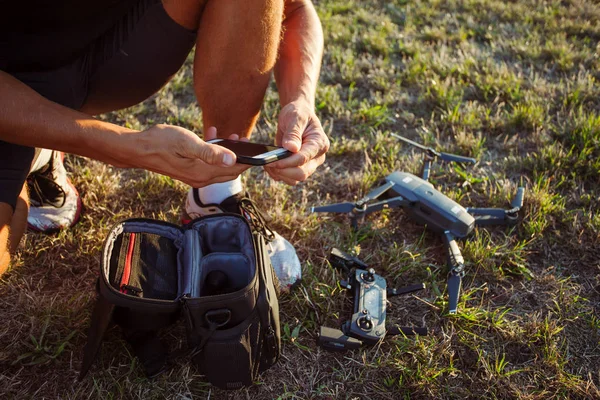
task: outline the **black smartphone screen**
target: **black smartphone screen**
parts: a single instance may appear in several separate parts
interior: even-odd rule
[[[279,149],[275,146],[247,142],[228,140],[222,140],[220,141],[208,141],[211,143],[217,144],[233,151],[236,155],[240,156],[253,157]]]
[[[217,144],[233,151],[236,155],[239,163],[255,165],[264,165],[292,155],[292,153],[285,149],[280,147],[250,142],[238,141],[223,139],[214,139],[209,141],[207,143]]]

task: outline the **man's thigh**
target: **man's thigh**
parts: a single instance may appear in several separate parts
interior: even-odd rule
[[[184,27],[173,20],[165,10],[160,0],[141,0],[138,4],[116,25],[92,45],[87,59],[89,74],[86,99],[80,110],[93,115],[135,105],[152,95],[168,82],[184,63],[196,40],[196,31]]]
[[[165,11],[160,0],[140,0],[126,15],[102,36],[89,45],[85,53],[69,64],[50,70],[9,71],[12,75],[47,99],[70,108],[94,114],[125,108],[139,103],[159,90],[177,71],[185,61],[195,42],[196,33],[177,24]],[[34,149],[0,141],[0,202],[9,204],[14,208],[17,198],[30,169],[34,155]]]
[[[33,89],[45,98],[70,108],[93,114],[111,111],[135,105],[149,97],[161,88],[182,66],[195,43],[196,31],[187,29],[175,22],[164,9],[161,0],[140,0],[109,29],[91,43],[79,57],[68,64],[52,70],[9,71],[9,73]]]

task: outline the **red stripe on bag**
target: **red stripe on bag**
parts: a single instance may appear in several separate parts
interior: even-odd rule
[[[124,269],[120,284],[120,291],[123,293],[127,293],[123,287],[124,285],[128,285],[129,283],[131,272],[131,266],[132,260],[135,241],[135,233],[131,233],[130,236],[127,254],[125,262]]]

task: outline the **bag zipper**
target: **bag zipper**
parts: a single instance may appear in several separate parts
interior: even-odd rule
[[[275,333],[272,327],[272,326],[269,325],[267,329],[266,335],[266,339],[267,351],[271,359],[272,358],[276,358],[277,351],[277,347],[278,347],[276,342]]]
[[[131,274],[132,265],[131,267],[132,259],[135,245],[136,233],[129,233],[129,242],[125,262],[123,274],[121,280],[119,287],[121,293],[127,294],[126,287],[129,283],[130,278]]]
[[[185,293],[180,296],[178,300],[180,303],[184,311],[184,319],[189,333],[193,332],[194,328],[192,319],[191,318],[191,312],[188,305],[186,300],[191,298],[191,297],[190,293]]]

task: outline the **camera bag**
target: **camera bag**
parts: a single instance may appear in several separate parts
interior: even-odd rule
[[[252,384],[259,374],[276,363],[280,355],[280,333],[277,283],[266,248],[265,229],[253,228],[243,216],[235,214],[223,213],[198,218],[183,227],[165,222],[148,219],[130,219],[117,224],[111,231],[105,243],[98,286],[98,297],[93,313],[79,379],[86,375],[99,351],[104,333],[113,322],[119,325],[125,337],[143,366],[148,377],[156,376],[165,370],[170,360],[187,354],[209,383],[224,389],[237,389]],[[183,318],[186,330],[187,348],[169,352],[169,347],[160,340],[160,332]]]

